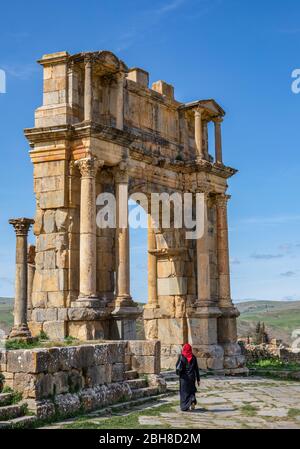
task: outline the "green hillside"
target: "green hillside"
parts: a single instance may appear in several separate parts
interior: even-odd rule
[[[11,298],[6,298],[0,297],[0,329],[5,330],[3,331],[8,332],[11,327],[13,323],[13,299]]]
[[[270,336],[282,339],[285,343],[291,343],[291,334],[294,329],[300,328],[300,301],[245,301],[247,302],[238,303],[237,306],[241,314],[238,320],[238,336],[245,337],[248,335],[252,335],[256,324],[259,321],[263,321]]]

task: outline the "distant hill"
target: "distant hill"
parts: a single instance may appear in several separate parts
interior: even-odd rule
[[[12,327],[13,321],[13,298],[8,298],[0,297],[0,329],[4,330],[7,333],[10,329]]]
[[[282,339],[285,343],[291,343],[291,334],[294,329],[300,328],[300,301],[247,301],[237,303],[236,305],[241,314],[238,320],[238,335],[241,337],[245,337],[253,335],[257,322],[262,321],[265,323],[267,331],[271,337]]]

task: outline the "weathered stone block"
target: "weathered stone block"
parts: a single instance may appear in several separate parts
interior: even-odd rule
[[[185,277],[175,277],[173,278],[165,278],[157,279],[157,283],[158,293],[159,296],[182,295],[188,294],[187,293],[187,278]]]
[[[42,308],[34,308],[32,312],[32,320],[36,322],[53,321],[57,320],[57,308],[46,308],[48,309]]]
[[[160,357],[152,356],[133,356],[132,359],[132,369],[136,370],[138,373],[149,374],[159,374],[160,372]]]
[[[46,372],[48,369],[50,358],[48,349],[34,349],[32,350],[24,350],[8,351],[7,360],[7,370],[11,372],[36,373]]]
[[[82,376],[80,371],[73,369],[72,370],[68,372],[68,379],[69,391],[72,393],[77,392],[83,388],[84,383],[84,379]]]
[[[186,325],[185,318],[174,318],[170,319],[158,319],[158,339],[162,341],[165,344],[184,344],[186,339],[185,335],[185,331]]]
[[[57,340],[64,339],[66,335],[66,322],[64,321],[47,321],[43,323],[43,331],[47,334],[49,338],[53,340]]]
[[[43,225],[45,233],[50,234],[50,233],[54,233],[56,231],[55,220],[55,211],[51,210],[46,210],[44,214],[43,221]],[[46,179],[50,179],[48,178],[43,178]]]
[[[55,213],[55,222],[58,232],[67,230],[68,226],[68,211],[66,210],[57,209]]]
[[[124,376],[125,370],[124,363],[114,363],[112,366],[112,374],[111,381],[114,382],[121,382],[124,380]]]
[[[19,392],[22,393],[23,399],[30,398],[36,398],[37,396],[36,385],[37,375],[33,374],[27,374],[22,372],[14,373],[14,377],[12,385],[14,390]]]
[[[57,372],[53,374],[54,394],[57,394],[66,393],[69,391],[68,374],[67,372],[61,371],[62,372]]]
[[[108,383],[111,383],[112,379],[112,365],[108,364],[110,365],[99,365],[88,368],[86,372],[85,381],[87,387],[92,387]]]
[[[156,356],[156,357],[160,356],[160,351],[161,343],[159,340],[145,341],[141,340],[138,340],[134,341],[128,341],[128,348],[130,352],[132,355],[141,356]]]

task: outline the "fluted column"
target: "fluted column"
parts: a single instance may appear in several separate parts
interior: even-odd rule
[[[202,138],[203,139],[202,117],[202,109],[197,109],[194,111],[195,117],[195,139],[196,151],[196,155],[198,159],[204,159],[205,157]]]
[[[116,261],[117,265],[116,270],[116,279],[117,283],[116,288],[116,306],[131,306],[133,303],[130,293],[130,266],[129,243],[128,211],[128,178],[127,167],[125,163],[121,163],[115,174],[116,202],[117,213],[116,228]]]
[[[156,238],[154,230],[153,225],[151,214],[148,214],[148,302],[147,306],[150,308],[154,308],[158,307],[157,284],[157,258],[154,252],[156,248]]]
[[[84,120],[87,121],[91,121],[92,119],[92,59],[89,55],[85,59],[84,63],[85,71],[84,92]]]
[[[81,187],[80,210],[80,275],[79,286],[80,292],[78,300],[93,300],[97,299],[96,275],[96,208],[95,185],[95,180],[98,168],[103,165],[103,161],[98,161],[95,157],[89,156],[89,157],[81,159],[76,162],[81,174]]]
[[[222,154],[222,145],[221,128],[221,124],[223,120],[221,117],[218,117],[214,119],[215,137],[215,162],[221,164],[223,163]]]
[[[30,338],[31,334],[28,328],[27,319],[27,297],[28,293],[27,286],[28,279],[27,258],[27,238],[29,229],[34,222],[34,220],[26,218],[10,219],[9,222],[14,227],[16,234],[16,266],[15,289],[14,316],[14,325],[9,335],[9,338]]]
[[[232,305],[230,287],[230,274],[229,257],[228,234],[227,209],[227,202],[230,196],[225,194],[219,194],[216,196],[217,218],[217,251],[218,267],[219,289],[219,305],[222,307],[227,307]]]
[[[124,88],[125,76],[124,72],[120,72],[116,75],[117,83],[117,90],[116,111],[116,128],[123,130],[124,124]]]

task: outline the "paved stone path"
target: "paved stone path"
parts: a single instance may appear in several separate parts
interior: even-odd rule
[[[198,390],[197,399],[198,403],[195,412],[181,412],[178,405],[174,407],[174,411],[167,413],[162,413],[157,417],[139,417],[140,424],[148,425],[152,424],[165,426],[171,428],[207,428],[211,429],[220,428],[266,428],[271,429],[300,428],[300,383],[258,378],[254,377],[228,378],[213,377],[201,379],[201,386]],[[176,383],[171,383],[170,388],[177,388]],[[171,402],[175,396],[168,398]]]
[[[119,417],[137,414],[140,428],[147,427],[205,429],[237,429],[242,428],[285,429],[300,428],[300,382],[273,380],[265,378],[249,377],[232,378],[226,377],[202,378],[197,397],[198,402],[196,410],[192,412],[181,412],[179,406],[178,383],[174,382],[168,383],[169,388],[174,389],[174,394],[161,399],[157,399],[154,403],[142,405],[133,409],[118,413]],[[82,422],[86,429],[90,423],[93,427],[105,423],[109,416],[97,416],[97,411],[84,417]],[[75,418],[64,422],[54,424],[49,427],[63,428],[71,423],[78,425]]]

